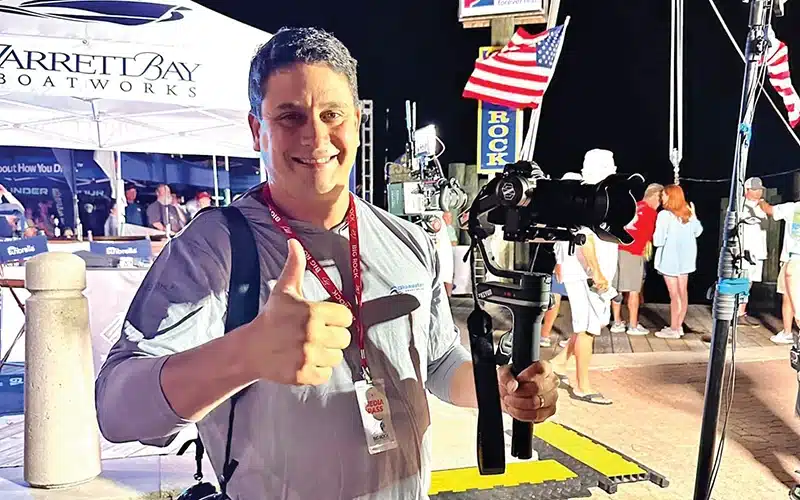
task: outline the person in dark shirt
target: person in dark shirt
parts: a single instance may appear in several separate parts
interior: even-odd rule
[[[125,223],[141,226],[147,226],[146,217],[142,208],[136,201],[137,195],[137,191],[135,185],[131,183],[127,183],[125,186],[125,194],[127,205],[125,209]]]
[[[176,202],[173,202],[172,194],[169,185],[161,184],[156,187],[156,201],[150,204],[147,209],[147,216],[150,226],[160,231],[167,231],[167,226],[169,226],[169,232],[175,234],[183,228],[186,222],[185,219],[179,211],[180,209]]]

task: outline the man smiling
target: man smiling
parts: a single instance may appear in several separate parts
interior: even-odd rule
[[[304,29],[280,30],[253,58],[250,78],[251,126],[254,148],[262,153],[270,180],[234,202],[254,232],[261,273],[261,312],[253,321],[225,334],[224,326],[232,258],[228,227],[218,210],[199,215],[163,250],[136,295],[119,339],[101,370],[96,389],[99,425],[107,440],[164,443],[186,426],[196,422],[216,472],[225,473],[230,498],[309,499],[425,499],[430,485],[431,439],[427,390],[442,400],[464,407],[476,407],[472,363],[452,319],[433,245],[421,229],[348,194],[347,185],[359,144],[359,111],[355,61],[339,40],[321,30]],[[555,413],[557,380],[546,363],[537,363],[514,379],[507,366],[497,371],[504,410],[521,420],[541,422]],[[223,471],[231,396],[244,388],[233,421],[231,457],[239,463],[234,473]]]

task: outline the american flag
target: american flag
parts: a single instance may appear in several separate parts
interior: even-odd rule
[[[770,56],[767,62],[767,70],[770,83],[777,92],[781,95],[788,114],[789,123],[792,128],[796,127],[800,120],[800,98],[792,85],[789,66],[788,48],[786,44],[776,38],[770,37],[773,44],[777,43],[774,53]]]
[[[533,36],[520,27],[507,45],[500,51],[491,55],[486,59],[478,59],[462,94],[465,97],[515,109],[526,108],[538,108],[554,72],[565,34],[567,22]]]

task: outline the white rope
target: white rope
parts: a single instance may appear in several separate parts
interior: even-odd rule
[[[670,144],[669,157],[673,167],[675,184],[679,184],[680,174],[680,163],[682,159],[683,145],[683,58],[684,0],[672,0],[671,29],[670,49],[671,53],[670,60]]]
[[[800,139],[795,132],[784,116],[783,112],[777,106],[772,98],[763,86],[763,81],[759,81],[758,84],[759,85],[761,94],[766,97],[792,137],[799,146],[800,144]],[[721,25],[745,65],[747,63],[744,55],[736,42],[715,3],[714,0],[708,0],[717,17]]]

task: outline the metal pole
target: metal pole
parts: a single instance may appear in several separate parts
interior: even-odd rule
[[[723,231],[723,241],[718,264],[718,283],[723,280],[738,277],[740,266],[733,261],[741,254],[736,234],[738,216],[743,206],[743,188],[750,142],[751,127],[758,94],[759,80],[764,77],[759,72],[763,65],[763,55],[766,50],[767,34],[771,13],[771,0],[750,0],[749,32],[746,47],[746,64],[737,132],[736,146],[729,200]],[[694,496],[694,500],[709,500],[716,450],[716,438],[727,344],[731,324],[736,314],[737,300],[735,295],[721,294],[718,286],[715,293],[713,311],[714,319],[710,357],[708,367]]]
[[[119,236],[123,236],[124,226],[127,222],[125,217],[127,202],[125,196],[124,181],[122,175],[122,164],[121,151],[114,151],[113,154],[115,166],[115,180],[116,184],[114,192],[118,213],[118,226],[117,230]]]
[[[215,154],[212,158],[213,185],[214,190],[214,194],[213,198],[215,207],[220,205],[219,200],[219,184],[218,179],[217,158]]]
[[[531,116],[530,123],[531,131],[528,137],[528,143],[524,144],[525,148],[522,153],[524,159],[533,160],[533,154],[537,137],[541,113],[542,102],[538,108],[531,111]],[[546,29],[551,29],[556,26],[561,0],[550,0],[548,3],[548,15]]]
[[[260,182],[262,183],[267,181],[267,175],[266,166],[262,155],[259,155],[259,168]]]
[[[225,204],[226,206],[231,204],[231,187],[230,168],[230,164],[229,157],[226,155],[224,158],[224,167],[228,177],[228,187],[224,190]]]

